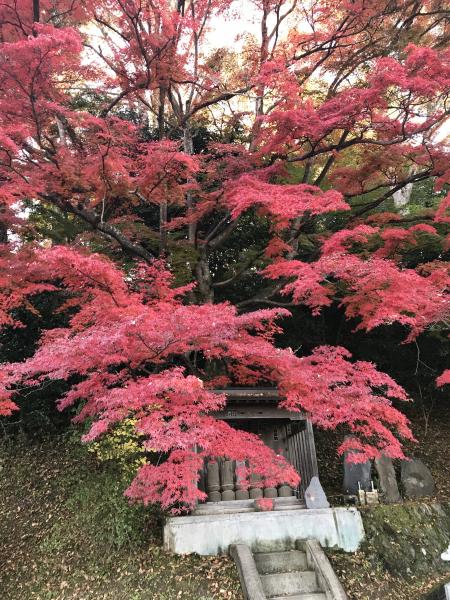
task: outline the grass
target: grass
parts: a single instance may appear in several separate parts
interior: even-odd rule
[[[122,495],[126,482],[121,481],[114,469],[100,465],[76,442],[66,438],[32,444],[25,440],[1,447],[0,457],[0,598],[13,600],[242,600],[235,565],[226,557],[175,556],[165,552],[161,546],[161,515],[154,510],[129,505]]]

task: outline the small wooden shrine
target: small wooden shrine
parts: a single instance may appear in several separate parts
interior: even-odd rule
[[[224,419],[233,427],[256,434],[276,453],[285,457],[301,475],[301,483],[295,490],[285,485],[275,488],[261,488],[256,486],[244,490],[239,484],[239,479],[236,475],[236,462],[225,460],[206,460],[200,480],[200,488],[208,494],[207,502],[218,502],[253,499],[264,496],[269,498],[286,497],[296,497],[301,501],[312,477],[318,475],[317,463],[312,424],[304,414],[277,408],[280,398],[276,388],[235,388],[216,391],[220,393],[226,393],[227,403],[224,410],[215,414],[216,418]]]

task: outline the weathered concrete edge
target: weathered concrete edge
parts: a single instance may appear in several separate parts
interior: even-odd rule
[[[262,584],[253,555],[248,545],[244,544],[232,544],[229,549],[230,555],[234,560],[237,567],[242,590],[244,596],[244,600],[267,600],[263,589]]]
[[[185,516],[169,518],[164,528],[164,545],[166,549],[178,554],[197,553],[203,555],[214,555],[228,553],[230,544],[248,544],[252,551],[271,551],[284,549],[288,546],[294,547],[297,539],[316,539],[324,546],[341,548],[348,552],[354,552],[359,546],[365,534],[360,513],[354,508],[335,507],[337,508],[322,509],[271,511],[260,513],[243,513],[197,516]]]
[[[328,600],[348,600],[348,597],[334,571],[327,557],[318,541],[313,539],[309,539],[304,542],[304,547],[307,557],[307,563],[309,567],[316,571],[321,587],[325,593]]]

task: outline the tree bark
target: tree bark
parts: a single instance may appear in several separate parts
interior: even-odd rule
[[[165,256],[167,253],[168,233],[167,229],[168,215],[168,206],[167,199],[162,199],[160,203],[160,221],[159,225],[160,239],[160,243],[159,252],[160,256]],[[163,85],[159,89],[158,123],[158,140],[163,140],[165,132],[164,121],[167,90]]]
[[[198,284],[196,289],[194,290],[198,299],[202,303],[214,303],[214,293],[212,285],[212,279],[209,267],[208,258],[206,254],[202,254],[195,266],[194,270],[194,274]]]
[[[40,20],[40,0],[33,0],[33,22],[39,22]]]
[[[194,149],[193,144],[192,133],[189,121],[185,125],[183,133],[183,148],[185,153],[190,155],[194,155]],[[196,223],[193,222],[188,224],[188,239],[191,244],[194,245],[196,244]],[[186,196],[186,205],[188,213],[193,210],[193,196],[192,191],[187,191]]]
[[[4,222],[0,221],[0,244],[7,244],[8,242],[8,232],[6,224]]]

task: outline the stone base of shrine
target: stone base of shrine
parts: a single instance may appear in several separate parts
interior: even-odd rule
[[[340,548],[348,552],[356,551],[364,537],[364,530],[361,516],[356,508],[335,507],[337,508],[315,509],[278,510],[266,512],[242,512],[218,514],[210,514],[174,517],[168,519],[164,529],[164,544],[166,549],[177,554],[196,553],[202,555],[215,555],[228,553],[229,544],[245,543],[254,551],[267,552],[294,548],[298,539],[316,539],[322,546]]]

